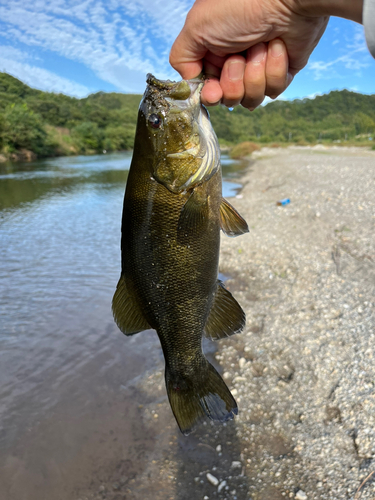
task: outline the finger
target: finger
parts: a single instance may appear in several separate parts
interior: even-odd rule
[[[240,55],[236,54],[227,58],[222,69],[220,79],[220,83],[223,93],[222,103],[226,106],[231,107],[238,105],[242,100],[245,92],[243,79],[245,70],[245,58]]]
[[[220,85],[220,79],[221,69],[207,60],[205,58],[204,62],[205,84],[202,90],[201,95],[201,100],[204,105],[208,106],[212,106],[220,103],[223,95],[223,92]]]
[[[261,104],[265,97],[266,81],[265,71],[267,58],[267,45],[264,43],[259,43],[247,50],[246,67],[244,77],[245,95],[241,103],[241,105],[248,109],[252,110]]]
[[[213,54],[211,51],[207,51],[204,58],[206,63],[206,61],[212,64],[218,68],[222,69],[227,59],[227,57],[217,56],[219,55]]]
[[[194,14],[191,10],[188,15],[186,20],[185,25],[173,44],[169,57],[169,61],[172,67],[179,72],[183,79],[191,79],[196,77],[201,73],[203,65],[202,60],[207,52],[207,48],[204,45],[194,33],[192,26],[194,27]]]
[[[287,87],[288,63],[288,57],[286,48],[284,42],[280,39],[274,39],[269,42],[266,66],[266,95],[274,99],[284,91]]]

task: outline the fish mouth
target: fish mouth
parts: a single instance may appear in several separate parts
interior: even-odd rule
[[[160,80],[148,73],[146,81],[148,85],[161,94],[164,94],[164,98],[172,107],[171,111],[173,112],[173,107],[176,112],[187,109],[193,106],[194,107],[200,104],[200,92],[204,83],[203,75],[190,80],[182,80],[178,82],[167,80]]]

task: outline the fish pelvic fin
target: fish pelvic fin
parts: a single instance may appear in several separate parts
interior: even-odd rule
[[[218,284],[216,292],[208,318],[206,322],[204,331],[206,336],[214,340],[227,337],[242,331],[246,322],[246,317],[244,312],[236,300],[228,290],[224,286],[222,282],[218,279]]]
[[[142,310],[127,285],[126,279],[124,275],[121,275],[112,301],[112,310],[115,322],[124,335],[132,335],[144,330],[151,329],[151,327],[144,316]]]
[[[207,417],[212,420],[221,422],[225,422],[234,418],[238,413],[237,405],[230,391],[219,374],[211,364],[204,358],[204,362],[199,369],[195,369],[190,375],[186,376],[180,374],[176,374],[166,366],[165,378],[167,391],[170,404],[174,415],[181,431],[184,435],[188,435],[199,423]]]
[[[223,232],[228,236],[234,237],[249,232],[248,226],[246,222],[243,218],[231,204],[223,198],[220,207],[220,225]]]

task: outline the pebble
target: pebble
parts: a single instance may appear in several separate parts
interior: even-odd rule
[[[233,461],[231,465],[231,468],[241,468],[242,465],[240,461]]]
[[[212,485],[217,486],[218,486],[219,482],[219,481],[216,477],[209,473],[206,474],[207,479]]]
[[[299,490],[296,494],[295,498],[297,499],[295,500],[307,500],[308,497],[307,496],[305,492],[301,490]]]
[[[216,446],[216,450],[217,452],[221,452],[222,451],[222,447],[220,444]]]
[[[221,491],[227,484],[226,480],[225,480],[221,482],[218,487],[218,492],[220,493]]]

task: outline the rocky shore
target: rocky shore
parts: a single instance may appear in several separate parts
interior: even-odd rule
[[[223,426],[208,422],[187,438],[181,435],[171,414],[164,387],[162,357],[157,370],[149,371],[134,387],[127,389],[128,395],[138,402],[138,420],[133,423],[133,441],[114,468],[102,467],[87,489],[75,492],[74,499],[143,500],[281,500],[289,497],[298,500],[374,500],[375,491],[375,152],[352,149],[296,148],[264,149],[254,154],[242,179],[243,190],[232,202],[249,223],[250,233],[237,239],[222,237],[220,271],[228,277],[227,286],[246,311],[247,321],[244,333],[214,344],[207,341],[206,346],[239,403],[239,417]],[[291,199],[289,204],[279,207],[276,202],[285,198]]]

